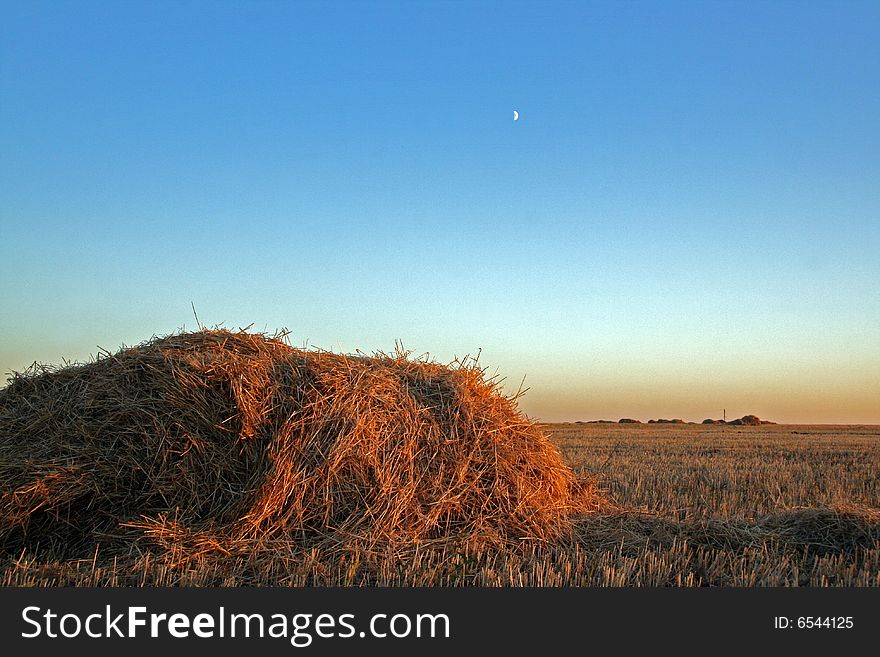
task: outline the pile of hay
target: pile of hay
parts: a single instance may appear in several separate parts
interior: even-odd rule
[[[591,483],[577,480],[549,440],[473,361],[446,366],[402,354],[365,357],[295,349],[280,339],[243,332],[205,331],[160,338],[83,365],[36,369],[14,376],[0,394],[0,544],[6,553],[48,548],[57,558],[80,558],[111,544],[133,551],[177,550],[189,553],[253,551],[282,541],[305,548],[355,544],[369,550],[392,546],[472,544],[507,546],[526,541],[553,541],[569,531],[572,516],[591,509],[596,500]]]

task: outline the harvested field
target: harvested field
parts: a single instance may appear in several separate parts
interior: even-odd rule
[[[158,340],[79,368],[30,373],[0,391],[1,575],[3,585],[193,585],[706,586],[880,586],[880,427],[764,425],[760,426],[612,423],[532,425],[472,362],[450,368],[397,355],[366,358],[294,350],[281,341],[213,332]]]
[[[840,507],[880,509],[880,426],[791,425],[737,426],[695,425],[637,425],[596,427],[592,425],[555,424],[542,426],[577,473],[597,477],[612,501],[626,508],[678,519],[752,519],[789,510]]]

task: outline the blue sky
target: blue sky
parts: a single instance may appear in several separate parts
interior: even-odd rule
[[[482,349],[481,361],[517,387],[526,375],[525,411],[547,420],[672,416],[691,418],[752,413],[784,421],[880,422],[880,4],[873,2],[354,3],[190,2],[1,2],[0,61],[0,371],[20,370],[33,361],[57,363],[194,325],[191,302],[203,323],[290,329],[293,342],[341,351],[391,349],[395,341],[443,360]]]

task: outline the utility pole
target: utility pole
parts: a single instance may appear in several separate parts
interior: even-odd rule
[[[726,424],[726,409],[727,408],[723,409],[723,420]]]

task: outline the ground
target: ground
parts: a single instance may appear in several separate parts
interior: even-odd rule
[[[800,508],[851,506],[878,509],[880,500],[880,426],[788,425],[767,425],[756,427],[701,425],[577,424],[544,424],[545,430],[561,450],[566,461],[580,474],[597,476],[614,501],[629,508],[640,509],[672,518],[752,519]]]

